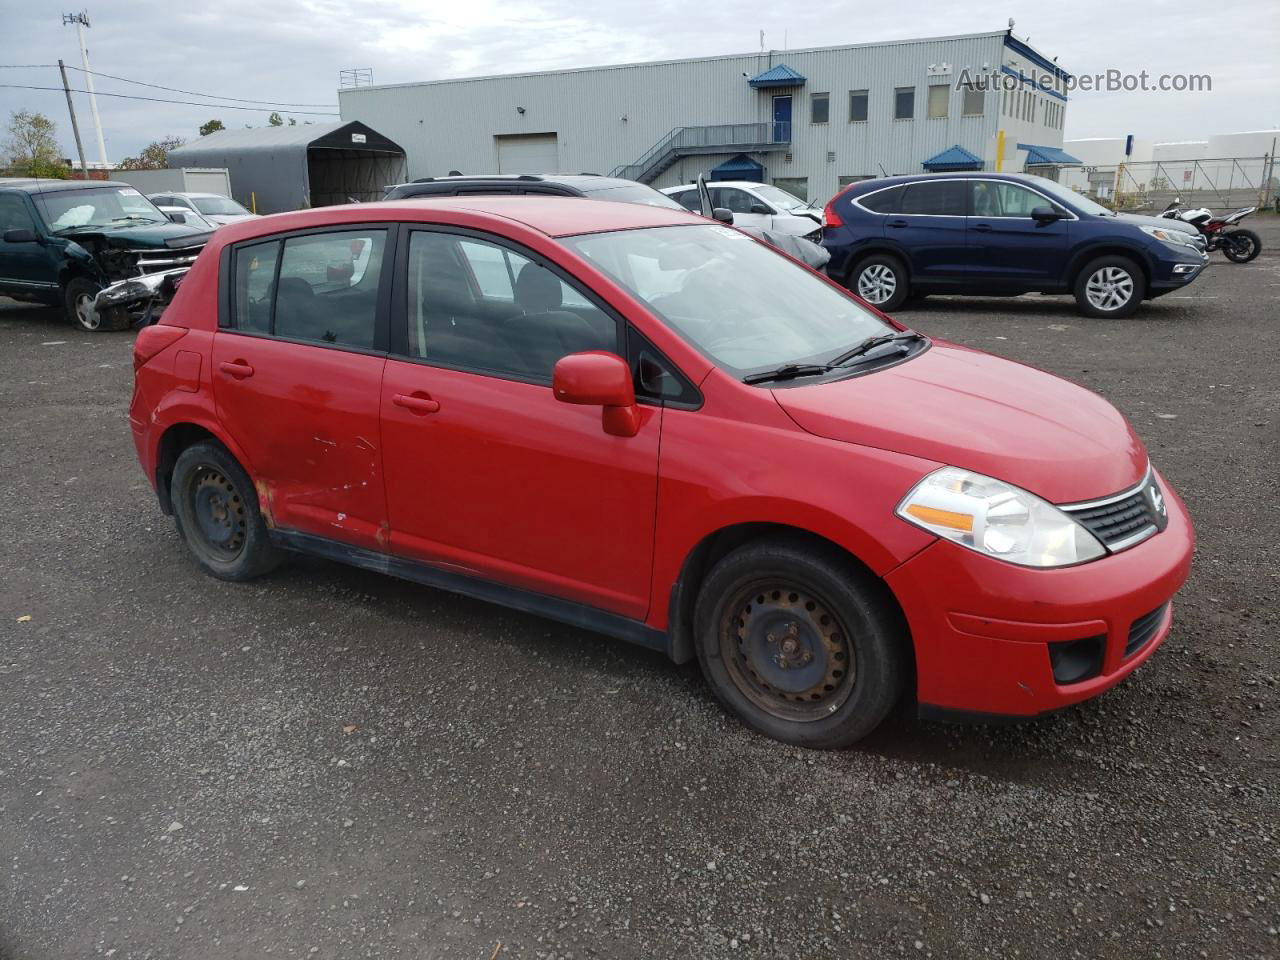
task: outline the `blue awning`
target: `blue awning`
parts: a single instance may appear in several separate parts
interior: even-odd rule
[[[803,86],[806,82],[805,77],[783,63],[778,65],[749,79],[749,85],[757,89],[766,88],[795,87]]]
[[[1028,155],[1024,166],[1059,166],[1080,165],[1081,161],[1067,153],[1060,148],[1018,143],[1017,149],[1027,151]]]
[[[763,166],[744,154],[739,153],[711,170],[709,179],[713,181],[744,181],[763,182]]]
[[[945,171],[964,171],[981,170],[983,166],[982,159],[958,145],[953,146],[924,161],[922,165],[927,170],[932,172]]]

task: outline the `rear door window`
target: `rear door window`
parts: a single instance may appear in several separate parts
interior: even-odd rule
[[[387,236],[385,228],[361,228],[284,238],[237,248],[234,255],[234,324],[237,329],[286,339],[358,349],[373,349],[377,341],[378,306]]]
[[[964,216],[966,208],[966,181],[960,180],[916,181],[905,186],[899,213],[905,214],[943,216]]]

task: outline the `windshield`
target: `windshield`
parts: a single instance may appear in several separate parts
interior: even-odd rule
[[[630,186],[612,187],[600,189],[584,189],[583,192],[592,199],[651,205],[665,208],[684,209],[681,205],[665,195],[649,187],[639,184]]]
[[[569,237],[561,241],[621,284],[718,365],[739,376],[788,364],[829,361],[867,338],[895,331],[877,316],[800,265],[734,229],[716,224],[651,228]]]
[[[201,214],[212,215],[230,215],[241,216],[249,214],[248,210],[229,198],[218,196],[208,197],[189,197],[190,200]]]
[[[131,187],[103,187],[66,190],[35,194],[51,230],[55,232],[69,228],[89,226],[127,225],[131,223],[167,223],[165,215],[148,199]]]
[[[1036,188],[1051,196],[1069,203],[1076,209],[1086,214],[1102,216],[1115,216],[1112,211],[1081,194],[1056,182],[1045,179],[1041,179],[1034,184]]]
[[[777,187],[769,184],[760,184],[752,188],[755,193],[783,211],[792,211],[808,209],[810,205],[804,201]]]

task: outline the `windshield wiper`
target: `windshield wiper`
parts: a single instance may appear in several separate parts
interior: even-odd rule
[[[112,218],[112,222],[129,221],[140,221],[146,223],[159,223],[164,221],[138,215],[127,215],[124,216]]]
[[[755,384],[793,379],[800,377],[820,375],[829,372],[831,366],[816,364],[802,364],[788,363],[771,370],[748,375],[742,378],[742,382],[746,384]]]
[[[863,341],[856,346],[830,361],[828,367],[837,367],[845,365],[865,355],[872,350],[883,345],[914,339],[924,339],[921,334],[909,330],[884,335],[874,336]]]

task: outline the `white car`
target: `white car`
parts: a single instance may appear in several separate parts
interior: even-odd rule
[[[194,211],[215,225],[222,225],[256,217],[257,216],[230,198],[219,194],[188,192],[170,192],[147,195],[156,206],[181,208]]]
[[[220,224],[215,223],[190,208],[157,204],[158,209],[172,222],[182,223],[192,227],[210,230],[216,230]]]
[[[806,238],[820,243],[822,211],[774,185],[747,181],[712,181],[707,183],[713,207],[729,209],[734,215],[734,226],[752,227]],[[700,209],[697,184],[690,184],[666,188],[661,191],[695,213]]]

